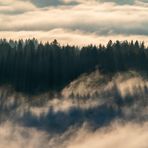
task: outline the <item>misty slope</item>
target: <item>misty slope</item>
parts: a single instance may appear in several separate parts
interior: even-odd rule
[[[123,113],[127,115],[129,114],[132,116],[137,113],[143,113],[143,116],[144,114],[147,119],[148,117],[148,88],[148,84],[147,75],[144,73],[140,72],[130,71],[122,73],[117,73],[116,75],[112,76],[102,75],[97,71],[87,75],[87,74],[82,76],[78,79],[73,82],[63,90],[62,94],[67,98],[72,98],[75,100],[82,100],[88,102],[85,100],[91,100],[91,104],[94,100],[94,105],[96,106],[101,104],[106,104],[111,105],[114,109],[117,108],[124,110]]]
[[[145,148],[147,145],[145,140],[148,136],[146,132],[148,119],[148,82],[146,74],[138,72],[132,71],[121,73],[117,73],[114,75],[103,75],[96,71],[95,72],[81,75],[78,79],[72,82],[58,94],[49,92],[36,96],[26,96],[23,94],[16,92],[10,87],[1,87],[0,92],[0,118],[1,122],[0,129],[0,147],[8,148],[4,146],[7,142],[3,139],[9,139],[11,147],[13,144],[15,148],[23,147],[25,143],[29,141],[30,145],[30,148],[39,148],[41,145],[46,148],[50,147],[52,148],[56,147],[69,148],[77,148],[86,147],[90,144],[95,142],[94,148],[98,147],[107,148],[109,147],[104,143],[109,134],[110,139],[117,131],[119,135],[118,139],[112,138],[113,144],[108,139],[108,143],[114,145],[118,140],[122,141],[126,137],[126,133],[123,132],[124,130],[133,132],[134,130],[133,126],[138,128],[135,135],[131,135],[131,141],[132,143],[136,137],[137,139],[140,132],[143,137],[141,140],[144,144],[141,148]],[[122,146],[130,148],[140,148],[132,144],[128,146],[122,142]],[[96,142],[100,135],[104,137],[100,143]],[[3,135],[3,130],[7,130],[7,135]],[[17,140],[18,147],[17,147],[13,141]],[[29,137],[32,137],[35,141],[31,141]],[[120,142],[117,147],[121,148]],[[10,139],[13,135],[15,138]],[[88,140],[84,141],[83,137]],[[5,136],[6,138],[1,138]]]
[[[72,82],[66,87],[65,88],[62,93],[67,97],[68,96],[74,95],[74,96],[78,95],[79,96],[85,96],[89,95],[92,96],[98,93],[102,93],[104,91],[108,92],[112,90],[116,91],[118,90],[121,95],[131,94],[131,95],[135,93],[136,92],[135,89],[139,89],[139,87],[141,91],[144,91],[147,87],[148,86],[147,77],[145,73],[133,71],[129,71],[121,73],[117,73],[114,75],[103,75],[98,72],[100,71],[96,71],[90,74],[85,74],[81,76],[76,80]]]
[[[90,74],[85,74],[81,76],[76,80],[72,82],[66,87],[62,91],[60,94],[54,94],[54,95],[49,92],[38,96],[26,96],[20,93],[15,92],[12,88],[8,88],[4,87],[0,89],[0,98],[1,120],[10,119],[20,118],[27,114],[36,118],[45,117],[50,114],[54,114],[55,115],[59,113],[64,114],[63,116],[67,116],[67,113],[72,112],[82,115],[81,114],[83,111],[84,117],[86,112],[92,112],[99,109],[109,112],[112,110],[114,116],[121,116],[121,114],[126,116],[132,116],[136,117],[136,113],[141,114],[137,118],[143,117],[147,119],[148,103],[147,99],[148,95],[148,82],[145,75],[134,71],[130,71],[123,73],[118,73],[114,76],[102,75],[97,71]]]

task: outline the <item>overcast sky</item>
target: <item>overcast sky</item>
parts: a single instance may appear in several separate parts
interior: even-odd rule
[[[148,0],[0,0],[0,38],[10,38],[15,39],[24,38],[32,38],[34,37],[42,41],[51,41],[56,38],[60,43],[65,44],[67,43],[81,45],[93,43],[93,44],[106,43],[109,39],[116,40],[136,40],[145,41],[146,44],[148,44]]]

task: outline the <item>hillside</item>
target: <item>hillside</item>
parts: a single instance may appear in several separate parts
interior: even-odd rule
[[[57,143],[62,143],[63,148],[69,148],[73,147],[72,143],[65,143],[68,138],[70,142],[73,136],[76,143],[77,143],[76,135],[80,136],[85,136],[84,133],[90,135],[94,136],[94,130],[96,131],[97,136],[101,136],[99,130],[106,129],[108,134],[108,132],[112,135],[114,131],[107,130],[109,128],[116,130],[113,128],[117,128],[118,132],[123,136],[120,130],[129,130],[133,131],[133,126],[137,127],[142,133],[144,138],[148,135],[140,130],[146,129],[148,120],[148,82],[146,74],[139,72],[133,71],[129,71],[121,73],[117,73],[114,75],[102,75],[99,71],[95,71],[88,74],[83,74],[77,79],[72,82],[64,88],[61,92],[57,94],[50,91],[39,95],[33,96],[28,96],[19,92],[17,92],[11,87],[0,87],[0,118],[1,124],[0,128],[7,130],[8,135],[0,134],[0,140],[4,135],[6,140],[7,139],[15,134],[10,131],[15,131],[16,140],[15,138],[14,141],[17,141],[19,136],[22,143],[21,144],[16,142],[19,146],[19,147],[23,146],[24,141],[29,141],[31,146],[31,147],[37,144],[40,145],[38,142],[39,139],[45,140],[45,143],[41,141],[39,142],[46,148],[50,147],[52,148],[56,147],[58,148],[62,146]],[[33,137],[35,142],[28,140],[28,136]],[[10,146],[13,142],[12,139],[8,139],[11,142]],[[139,124],[144,124],[142,129]],[[137,132],[136,139],[138,135],[138,130]],[[24,134],[29,135],[25,137]],[[105,135],[104,131],[102,134]]]
[[[100,71],[96,71],[89,74],[83,74],[77,79],[72,82],[68,85],[58,94],[51,92],[44,93],[40,95],[34,96],[28,96],[19,92],[17,92],[10,87],[0,87],[1,100],[0,104],[1,110],[1,117],[2,119],[4,114],[10,114],[4,118],[13,119],[8,116],[15,118],[15,116],[23,117],[25,113],[32,114],[36,117],[41,116],[45,116],[51,112],[68,112],[72,109],[79,110],[84,109],[82,110],[87,110],[100,107],[110,107],[118,113],[119,110],[124,110],[123,113],[128,110],[131,111],[131,116],[136,112],[143,114],[148,111],[146,110],[148,101],[147,102],[148,83],[147,76],[140,72],[130,71],[122,73],[118,73],[114,75],[103,75],[98,72]],[[139,118],[142,116],[138,116],[135,118]]]

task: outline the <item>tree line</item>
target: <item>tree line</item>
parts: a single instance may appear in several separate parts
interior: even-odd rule
[[[148,48],[144,46],[144,42],[132,41],[122,41],[124,42],[117,41],[113,43],[110,39],[106,46],[100,44],[99,46],[94,45],[90,45],[82,47],[66,45],[62,47],[55,39],[53,42],[44,44],[39,42],[35,39],[21,40],[15,41],[11,40],[1,39],[0,42],[0,85],[9,84],[13,86],[16,90],[31,93],[48,90],[58,90],[62,88],[67,84],[76,78],[81,74],[87,72],[91,72],[97,68],[103,73],[115,73],[119,71],[125,71],[131,69],[146,71],[147,73],[148,65]]]

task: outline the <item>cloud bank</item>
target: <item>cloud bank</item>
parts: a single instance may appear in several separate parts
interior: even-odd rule
[[[143,124],[145,125],[141,125],[129,123],[124,125],[117,124],[113,124],[113,127],[109,127],[109,130],[102,130],[104,129],[99,130],[94,133],[84,130],[79,131],[79,133],[72,143],[67,147],[70,148],[87,148],[91,147],[96,148],[100,147],[103,148],[109,148],[107,147],[114,148],[116,147],[121,148],[142,148],[146,148],[147,146],[147,142],[148,135],[146,131],[147,129],[147,123]],[[128,136],[127,134],[128,132]]]
[[[117,39],[121,37],[121,40],[141,39],[147,42],[148,30],[147,25],[148,27],[148,2],[143,0],[115,0],[117,1],[100,0],[53,0],[48,1],[46,0],[41,1],[37,0],[30,0],[26,1],[22,0],[8,0],[4,1],[0,0],[0,37],[13,38],[21,37],[24,38],[30,38],[33,36],[42,40],[47,40],[51,41],[51,39],[56,38],[63,43],[71,43],[80,45],[83,41],[83,44],[96,43],[96,39],[102,42],[106,42],[105,38],[113,39]],[[76,36],[80,36],[78,42]],[[68,31],[68,37],[66,35]],[[76,41],[72,40],[75,39]]]
[[[148,123],[145,123],[141,125],[140,124],[128,123],[124,124],[114,123],[109,127],[106,129],[102,128],[93,132],[87,128],[86,127],[85,125],[77,130],[75,129],[71,129],[62,135],[58,135],[53,137],[45,132],[40,131],[33,128],[30,129],[16,125],[15,126],[11,123],[7,122],[0,126],[0,147],[5,148],[11,147],[12,148],[16,148],[25,147],[27,143],[27,148],[41,148],[39,147],[46,148],[78,148],[91,148],[89,147],[97,148],[99,147],[104,148],[108,148],[108,147],[112,148],[116,147],[121,148],[146,148],[147,146],[148,132],[147,134],[148,127]]]
[[[114,147],[123,148],[147,148],[148,130],[148,112],[147,91],[148,81],[144,79],[140,73],[132,71],[115,75],[113,79],[105,82],[103,76],[96,72],[88,75],[84,75],[74,81],[64,89],[62,95],[54,95],[55,98],[51,98],[50,92],[37,96],[30,97],[14,91],[12,88],[2,87],[0,89],[0,93],[1,101],[0,106],[1,110],[0,115],[0,147],[5,148],[11,147],[12,148],[23,148],[27,146],[29,148],[70,148],[91,148],[89,147],[98,148],[98,147],[105,148],[116,148]],[[80,92],[82,93],[78,95],[76,94],[70,95],[71,91]],[[82,98],[83,94],[86,90],[90,94]],[[91,94],[94,90],[98,91],[97,95]],[[125,102],[120,104],[121,99]]]

